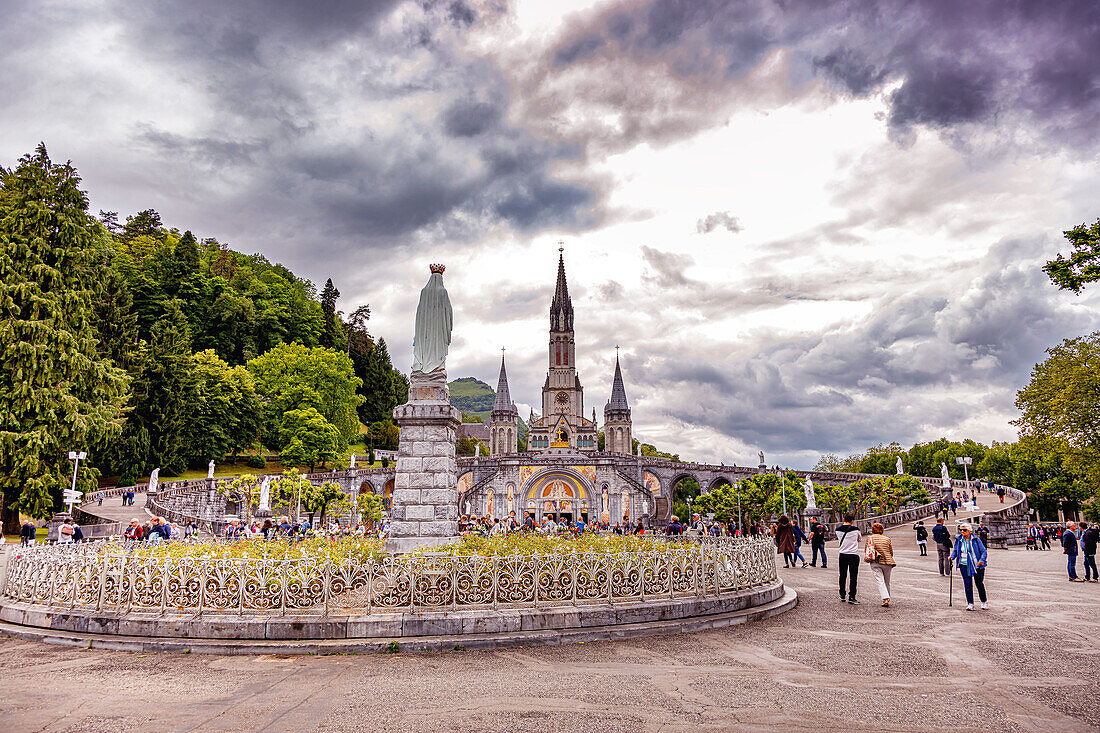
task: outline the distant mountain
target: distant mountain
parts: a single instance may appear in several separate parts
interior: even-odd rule
[[[448,383],[450,394],[450,403],[462,412],[480,416],[485,422],[489,421],[495,397],[495,390],[487,384],[476,378],[470,377],[456,379]],[[525,440],[527,432],[527,425],[520,417],[519,437]]]
[[[488,422],[495,398],[495,391],[487,384],[473,377],[465,377],[456,379],[448,384],[450,392],[450,403],[462,412],[480,415],[487,423]]]

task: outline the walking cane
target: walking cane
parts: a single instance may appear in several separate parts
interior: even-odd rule
[[[949,566],[949,607],[952,607],[953,603],[953,567]]]

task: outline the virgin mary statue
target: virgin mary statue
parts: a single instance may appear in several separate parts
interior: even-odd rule
[[[430,267],[432,273],[427,283],[421,292],[416,314],[412,371],[412,375],[428,378],[420,381],[446,381],[445,364],[451,338],[452,324],[452,309],[442,276],[445,266],[433,263]]]

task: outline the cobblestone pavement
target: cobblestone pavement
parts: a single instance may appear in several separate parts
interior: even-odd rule
[[[859,576],[859,607],[839,603],[834,547],[829,568],[783,569],[782,576],[802,597],[797,609],[765,622],[696,634],[620,642],[486,652],[308,657],[217,657],[106,652],[0,639],[0,722],[10,731],[256,730],[395,731],[582,731],[853,730],[1094,730],[1100,723],[1100,584],[1067,583],[1061,552],[993,551],[987,583],[992,609],[966,613],[957,577],[954,608],[947,605],[948,580],[937,575],[934,556],[919,558],[910,529],[893,530],[899,565],[893,579],[894,608],[881,608],[872,577],[864,565]]]

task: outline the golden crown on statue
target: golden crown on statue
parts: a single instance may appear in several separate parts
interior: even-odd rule
[[[442,264],[430,264],[430,271],[434,274],[442,274],[446,267]]]

